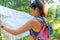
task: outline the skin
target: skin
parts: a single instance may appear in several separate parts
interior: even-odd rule
[[[39,32],[41,28],[42,24],[43,23],[41,23],[37,20],[34,18],[30,20],[24,25],[22,26],[24,27],[19,28],[16,30],[11,29],[4,26],[4,28],[3,29],[8,32],[14,35],[16,35],[26,32],[26,31],[31,29],[35,31],[35,32]],[[40,16],[39,9],[38,8],[32,9],[34,8],[30,8],[31,14],[32,15],[35,17],[36,17]],[[34,37],[32,36],[30,36],[30,40],[34,40]],[[2,25],[2,21],[0,21],[0,27]],[[45,12],[46,12],[46,9],[45,7],[43,11]],[[49,39],[51,40],[51,38]],[[47,16],[47,13],[46,14]],[[44,11],[44,10],[45,10],[45,11]]]
[[[24,27],[19,28],[16,30],[11,29],[4,26],[4,28],[3,29],[8,32],[14,35],[17,35],[23,33],[28,30],[31,29],[35,30],[33,31],[39,32],[41,27],[40,27],[42,24],[34,18],[29,21],[24,25],[22,26]],[[31,14],[32,15],[36,17],[41,15],[38,13],[38,8],[35,9],[35,10],[32,8],[30,8]],[[0,21],[0,27],[2,25],[2,21]],[[31,35],[30,38],[32,40],[34,39]]]

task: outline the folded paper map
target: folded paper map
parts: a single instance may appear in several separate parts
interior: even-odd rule
[[[3,25],[11,29],[17,30],[19,27],[21,27],[34,17],[30,15],[28,13],[22,12],[21,11],[17,11],[6,7],[0,6],[0,20],[2,20],[3,21]],[[29,35],[29,30],[21,34],[15,36],[7,32],[5,30],[2,30],[2,36],[4,36],[4,35],[6,36],[9,37],[10,40],[15,40],[19,38],[21,38],[26,36]],[[4,37],[2,39],[5,40]],[[12,38],[12,37],[14,37]],[[16,37],[16,38],[15,38]],[[13,39],[14,38],[14,39]]]

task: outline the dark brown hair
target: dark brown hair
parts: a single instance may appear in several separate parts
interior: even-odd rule
[[[30,7],[36,9],[34,8],[38,7],[40,14],[40,16],[45,17],[44,7],[45,7],[44,3],[41,1],[37,1],[39,0],[36,1],[30,5]]]

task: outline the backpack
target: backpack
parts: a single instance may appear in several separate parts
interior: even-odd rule
[[[44,18],[40,17],[39,17],[35,19],[37,19],[37,20],[43,23],[43,25],[39,33],[35,38],[35,40],[49,40],[49,36],[53,35],[52,34],[52,29],[51,25],[48,24],[48,22],[46,22]]]

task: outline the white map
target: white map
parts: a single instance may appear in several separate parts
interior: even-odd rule
[[[24,12],[18,11],[8,8],[1,6],[0,7],[0,20],[4,21],[3,22],[3,26],[4,25],[7,27],[15,30],[19,28],[20,27],[21,27],[26,23],[34,17]],[[20,34],[16,36],[13,35],[3,30],[2,29],[2,34],[5,34],[1,36],[4,36],[5,35],[11,39],[9,40],[15,40],[19,38],[25,37],[25,36],[29,35],[29,31],[27,31],[24,33]],[[3,40],[5,40],[4,37]]]

